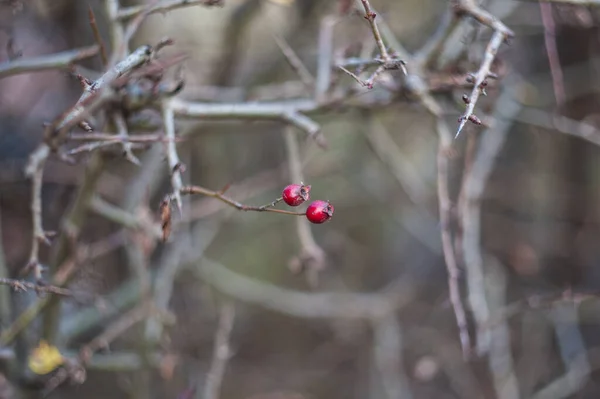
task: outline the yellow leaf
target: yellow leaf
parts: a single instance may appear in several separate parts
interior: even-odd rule
[[[36,348],[34,349],[29,357],[28,362],[29,368],[35,373],[39,375],[44,375],[53,371],[64,363],[64,358],[56,346],[49,345],[46,341],[42,340]]]

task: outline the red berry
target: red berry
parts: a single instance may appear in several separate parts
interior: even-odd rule
[[[286,204],[293,206],[297,206],[308,200],[310,197],[309,193],[311,188],[311,186],[300,184],[292,184],[285,187],[282,193],[282,197]]]
[[[316,224],[320,224],[330,220],[332,216],[334,211],[334,207],[328,202],[320,200],[316,200],[309,205],[306,211],[306,216],[309,221]]]

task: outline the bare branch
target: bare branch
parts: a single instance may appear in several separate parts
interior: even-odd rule
[[[413,398],[408,378],[403,367],[402,355],[403,351],[402,342],[402,328],[395,314],[391,313],[387,315],[370,321],[374,332],[374,341],[373,346],[374,358],[378,373],[381,379],[384,390],[388,399],[394,399],[398,398],[409,399]]]
[[[494,76],[491,71],[492,64],[501,45],[508,38],[514,36],[514,33],[499,20],[479,6],[475,0],[457,0],[456,9],[459,14],[465,14],[469,15],[478,21],[494,30],[494,33],[486,48],[483,60],[477,73],[473,75],[473,88],[471,94],[465,99],[466,105],[466,110],[460,118],[456,136],[458,136],[468,121],[470,121],[476,124],[481,124],[478,117],[474,115],[474,109],[480,95],[485,92],[486,81],[489,77]]]
[[[274,311],[302,318],[366,319],[382,316],[395,309],[400,309],[410,302],[417,290],[416,285],[405,277],[397,279],[381,290],[374,293],[308,293],[281,288],[235,273],[219,263],[204,258],[191,261],[197,264],[194,270],[198,277],[224,294],[245,303],[258,305]]]
[[[455,138],[459,135],[466,123],[470,121],[476,124],[481,124],[480,120],[474,115],[474,109],[477,102],[485,87],[486,79],[493,75],[490,69],[493,61],[500,46],[504,41],[506,37],[505,33],[496,30],[486,49],[483,61],[480,66],[478,72],[474,75],[473,80],[474,85],[471,93],[466,100],[466,109],[462,116],[459,119],[459,126]]]

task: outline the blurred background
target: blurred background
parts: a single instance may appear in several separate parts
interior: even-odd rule
[[[358,97],[382,99],[384,106],[344,108],[312,114],[328,144],[327,150],[298,132],[304,183],[311,184],[311,199],[329,200],[336,207],[332,222],[309,227],[316,246],[307,246],[296,218],[271,213],[239,212],[211,198],[184,198],[182,217],[174,213],[173,238],[163,245],[145,230],[157,223],[159,202],[172,189],[162,143],[140,150],[141,167],[109,153],[96,187],[96,196],[81,228],[79,245],[105,244],[109,249],[81,265],[69,287],[77,294],[63,300],[57,345],[63,353],[73,355],[114,323],[132,318],[144,298],[151,297],[169,316],[145,315],[96,355],[83,384],[64,384],[49,395],[53,398],[200,398],[214,370],[213,350],[224,321],[235,311],[220,395],[222,399],[399,398],[600,398],[599,352],[600,292],[600,197],[599,8],[587,5],[505,0],[479,2],[516,33],[500,50],[493,68],[499,75],[475,108],[485,126],[469,124],[444,155],[448,157],[449,224],[440,222],[438,203],[438,138],[436,122],[419,102],[402,90],[356,88]],[[307,97],[301,82],[274,38],[282,38],[312,73],[316,74],[321,21],[338,13],[344,2],[309,0],[226,0],[222,7],[190,7],[147,17],[130,48],[169,37],[176,41],[172,53],[186,52],[184,99],[209,102],[233,102]],[[61,70],[11,76],[0,80],[0,263],[3,276],[17,278],[28,260],[31,243],[30,184],[23,172],[28,156],[42,139],[43,123],[54,119],[74,103],[82,92],[78,81]],[[293,134],[280,122],[184,120],[177,122],[184,181],[217,190],[229,185],[228,195],[248,205],[271,203],[291,181],[285,140]],[[87,8],[93,8],[102,36],[110,43],[104,5],[101,1],[29,0],[17,11],[13,1],[0,2],[0,63],[14,56],[31,57],[94,44]],[[464,76],[477,70],[492,32],[472,19],[460,18],[436,61],[425,70],[428,83],[443,81],[434,92],[452,132],[463,110]],[[442,0],[372,0],[378,16],[409,52],[416,52],[452,20],[454,2]],[[42,196],[44,229],[60,230],[83,182],[92,154],[85,154],[75,166],[52,159],[45,170]],[[335,24],[333,58],[377,51],[364,14],[351,11]],[[1,398],[39,395],[13,378],[12,359],[34,347],[43,333],[41,321],[35,321],[14,345],[5,346]],[[441,236],[449,228],[460,274],[458,281],[473,349],[464,354],[451,298]],[[7,329],[36,295],[0,286],[0,328]],[[116,206],[146,223],[129,229],[106,217],[106,204]],[[482,196],[469,200],[465,182],[487,164]],[[98,57],[80,63],[86,72],[102,70]],[[388,71],[381,80],[400,82],[402,71]],[[349,76],[336,72],[333,79],[351,87],[354,83]],[[469,257],[469,234],[475,231],[475,260]],[[40,262],[49,262],[53,248],[42,247]],[[466,226],[474,215],[481,228]],[[123,8],[144,2],[121,1]],[[500,136],[497,152],[489,150]]]

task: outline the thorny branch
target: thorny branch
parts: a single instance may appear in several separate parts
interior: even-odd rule
[[[476,0],[457,0],[456,6],[456,12],[460,14],[466,14],[492,29],[494,32],[486,48],[483,60],[478,70],[472,77],[473,88],[470,95],[463,98],[467,108],[463,114],[459,119],[459,126],[457,130],[456,137],[458,136],[468,121],[480,125],[481,121],[474,113],[474,108],[481,94],[485,95],[485,88],[487,85],[487,79],[497,76],[491,71],[492,64],[500,47],[507,39],[512,37],[515,34],[500,21],[492,15],[478,6]]]

